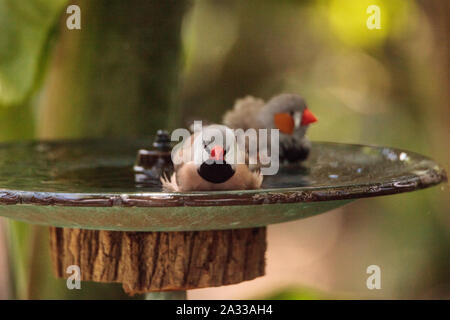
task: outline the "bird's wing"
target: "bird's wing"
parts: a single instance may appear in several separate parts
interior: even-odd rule
[[[259,128],[260,126],[257,116],[264,105],[264,100],[250,96],[247,96],[244,98],[236,100],[235,104],[232,110],[225,113],[223,119],[223,123],[227,126],[233,129],[237,129],[240,128],[244,130],[251,128]]]
[[[259,170],[255,171],[251,171],[245,164],[238,164],[234,175],[231,179],[226,182],[221,185],[223,185],[222,190],[242,190],[259,189],[261,186],[263,180],[263,176]]]
[[[262,175],[260,170],[256,170],[258,171],[253,171],[251,172],[252,176],[251,182],[252,180],[252,182],[248,189],[260,189],[263,181],[263,175]]]

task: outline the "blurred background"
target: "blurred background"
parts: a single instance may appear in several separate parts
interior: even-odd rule
[[[309,137],[314,140],[383,145],[411,150],[431,157],[449,169],[449,31],[450,6],[446,0],[266,0],[262,1],[212,0],[176,1],[68,0],[0,0],[0,141],[32,139],[128,136],[151,136],[158,128],[174,129],[195,118],[218,122],[235,99],[249,94],[266,99],[281,92],[301,93],[320,121],[309,129]],[[225,287],[191,290],[188,298],[225,299],[270,298],[292,299],[405,298],[450,298],[449,213],[450,207],[448,185],[412,193],[357,201],[337,210],[304,220],[269,226],[268,231],[267,276],[252,281]],[[47,228],[0,219],[0,299],[97,298],[124,298],[120,286],[83,283],[82,290],[67,291],[64,280],[54,279],[50,266]],[[81,30],[68,30],[66,7],[76,3],[81,9]],[[381,290],[368,290],[366,268],[373,263],[381,268]],[[369,30],[366,25],[368,5],[379,5],[381,29]]]

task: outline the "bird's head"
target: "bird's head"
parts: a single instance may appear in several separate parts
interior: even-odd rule
[[[210,125],[212,126],[205,127],[197,136],[194,141],[194,156],[198,174],[205,180],[212,183],[223,183],[229,180],[234,175],[236,170],[237,156],[239,153],[235,135],[233,133],[228,127],[220,125]]]
[[[263,108],[260,116],[262,121],[266,126],[268,128],[272,128],[279,129],[281,133],[291,135],[298,131],[305,131],[309,124],[316,122],[318,120],[315,116],[308,108],[304,99],[298,95],[294,94],[282,94],[276,96],[269,100]]]

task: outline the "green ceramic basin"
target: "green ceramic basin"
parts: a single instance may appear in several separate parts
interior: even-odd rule
[[[27,222],[51,226],[130,231],[178,231],[241,228],[263,226],[312,216],[334,209],[356,199],[411,191],[432,186],[446,180],[446,174],[443,168],[430,159],[412,152],[384,147],[315,142],[309,159],[303,164],[283,166],[276,176],[265,177],[262,189],[247,191],[176,193],[162,192],[158,179],[144,179],[132,172],[137,150],[149,145],[144,141],[110,140],[73,141],[31,142],[0,145],[0,215]]]

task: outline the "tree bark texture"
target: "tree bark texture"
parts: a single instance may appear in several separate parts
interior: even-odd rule
[[[266,227],[243,229],[206,231],[172,232],[138,232],[100,231],[50,227],[50,238],[53,268],[58,277],[68,277],[66,270],[69,265],[79,265],[81,272],[81,281],[116,282],[122,283],[124,290],[131,295],[139,293],[158,291],[183,290],[234,284],[264,275],[266,243]]]

